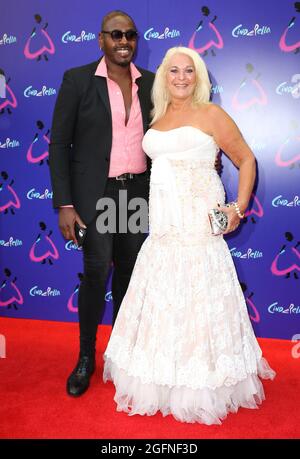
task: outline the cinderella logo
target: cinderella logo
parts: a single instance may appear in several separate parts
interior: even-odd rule
[[[36,123],[38,131],[35,134],[32,143],[31,143],[27,152],[27,162],[34,164],[38,163],[41,167],[47,157],[47,164],[49,164],[48,156],[49,154],[48,149],[49,151],[49,146],[50,140],[48,136],[49,132],[49,128],[44,134],[44,125],[42,121],[38,120]]]
[[[77,37],[76,35],[71,33],[71,31],[67,31],[62,37],[62,42],[65,43],[74,42],[78,43],[79,42],[95,40],[96,39],[96,35],[95,34],[90,32],[88,33],[86,33],[83,29],[80,34]]]
[[[265,91],[262,86],[258,80],[260,73],[253,79],[252,75],[244,77],[234,95],[232,101],[232,105],[235,110],[241,111],[247,109],[252,106],[257,105],[267,105],[267,96]],[[246,69],[249,74],[253,73],[254,68],[252,64],[248,63],[246,66]]]
[[[15,148],[20,147],[20,142],[18,140],[14,139],[6,138],[6,140],[2,143],[0,140],[0,148],[4,149]]]
[[[208,50],[210,50],[212,57],[216,55],[214,48],[221,49],[224,47],[223,39],[214,22],[216,21],[217,17],[216,15],[212,20],[208,18],[210,14],[210,10],[207,6],[203,6],[201,9],[203,17],[197,27],[189,41],[188,47],[205,56],[208,54]]]
[[[34,262],[40,262],[45,265],[48,260],[49,265],[53,265],[52,259],[56,260],[60,257],[57,249],[54,243],[51,238],[52,232],[51,230],[47,235],[45,234],[47,227],[44,222],[40,222],[39,225],[42,232],[38,234],[34,243],[31,248],[29,255],[30,260]]]
[[[78,247],[72,240],[70,240],[66,242],[65,246],[65,250],[69,251],[73,250],[82,251],[82,247]]]
[[[9,34],[4,33],[1,39],[1,36],[0,39],[0,46],[3,45],[9,45],[13,44],[17,42],[17,37],[12,35],[7,35]]]
[[[158,33],[160,32],[155,31],[153,27],[149,28],[144,34],[144,39],[148,41],[152,39],[159,39],[159,40],[172,38],[176,38],[180,36],[180,31],[175,29],[170,30],[168,26],[165,28],[163,33]]]
[[[19,198],[12,186],[15,180],[11,180],[9,184],[5,183],[9,178],[9,177],[6,171],[2,171],[0,179],[0,213],[9,214],[9,210],[12,215],[16,214],[14,209],[19,209],[21,206]]]
[[[35,199],[42,200],[53,199],[53,192],[48,190],[47,187],[42,193],[35,190],[37,189],[33,188],[27,192],[27,199],[31,200]]]
[[[276,313],[289,314],[300,314],[300,306],[298,306],[293,303],[292,303],[287,307],[280,306],[278,302],[275,302],[268,306],[268,312],[272,314]]]
[[[5,113],[5,109],[6,110],[8,114],[12,114],[12,110],[10,109],[15,109],[17,106],[17,100],[12,89],[10,87],[8,83],[10,82],[10,78],[5,82],[6,81],[3,82],[3,78],[4,74],[3,70],[0,69],[0,73],[1,81],[5,84],[4,89],[3,87],[1,91],[0,106],[0,115]]]
[[[39,97],[49,96],[56,95],[56,89],[51,87],[49,88],[47,88],[44,84],[41,90],[34,89],[32,86],[27,87],[24,91],[24,97],[28,98],[32,96]]]
[[[296,23],[296,19],[298,19],[298,26],[300,18],[298,18],[294,17],[296,16],[292,17],[288,25],[285,29],[280,39],[279,44],[279,48],[284,52],[294,52],[295,54],[299,53],[300,49],[300,40],[293,38],[292,37],[293,33],[295,29],[294,28]],[[300,13],[300,2],[295,2],[294,5],[296,12],[296,13]],[[299,27],[298,30],[299,32]]]
[[[290,137],[286,139],[278,149],[275,156],[275,163],[280,167],[288,167],[293,168],[300,159],[300,140],[300,136],[297,135],[292,138]],[[294,153],[295,149],[299,151],[294,155],[289,152],[293,151]]]
[[[25,57],[28,59],[40,61],[42,57],[48,62],[48,54],[55,54],[55,49],[54,44],[46,30],[48,23],[42,26],[42,17],[37,13],[34,17],[36,24],[33,29],[30,36],[27,41],[25,45],[24,52]],[[40,48],[37,47],[40,46]]]
[[[15,310],[19,309],[17,305],[22,305],[24,301],[21,293],[19,289],[16,284],[17,277],[12,280],[10,279],[12,274],[8,268],[4,269],[5,278],[2,282],[0,289],[0,307],[6,307],[10,309],[14,307]]]
[[[47,289],[45,290],[43,290],[36,285],[32,287],[29,292],[30,296],[44,296],[51,297],[60,296],[61,294],[61,292],[57,289],[52,289],[51,287],[47,287]]]
[[[292,273],[294,277],[297,281],[299,278],[297,271],[300,271],[300,253],[297,248],[300,244],[299,240],[296,244],[294,241],[294,235],[290,232],[286,232],[285,235],[286,242],[279,251],[279,252],[275,257],[271,265],[271,272],[276,276],[285,276],[285,278],[290,278]]]
[[[279,207],[299,207],[300,205],[300,201],[299,196],[296,195],[292,200],[284,198],[282,195],[277,195],[272,201],[272,206],[276,208]]]
[[[261,203],[256,195],[252,193],[251,196],[251,204],[250,209],[248,209],[245,213],[245,217],[243,221],[243,223],[247,223],[249,218],[251,222],[255,224],[256,222],[255,216],[259,218],[262,218],[264,214],[264,210]]]
[[[242,259],[255,259],[262,258],[263,256],[263,252],[249,248],[245,251],[243,252],[239,250],[238,251],[236,247],[234,247],[230,249],[231,256]]]
[[[74,299],[78,297],[79,287],[80,287],[80,283],[83,279],[83,275],[82,273],[78,273],[77,275],[79,280],[79,283],[77,283],[68,301],[67,306],[68,310],[75,313],[78,312],[78,305],[77,307],[74,303]]]
[[[280,95],[281,96],[286,95],[290,95],[297,100],[300,96],[300,73],[292,75],[291,80],[292,85],[285,81],[279,84],[276,89],[276,94]]]
[[[253,37],[254,36],[263,35],[271,33],[271,28],[267,26],[260,26],[259,24],[255,24],[255,25],[252,30],[251,28],[250,30],[242,25],[241,23],[232,30],[232,36],[236,38],[240,37],[241,36]]]
[[[0,239],[0,246],[7,247],[19,247],[23,245],[23,241],[19,239],[14,239],[11,235],[8,240],[6,240]]]

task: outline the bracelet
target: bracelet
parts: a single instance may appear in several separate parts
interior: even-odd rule
[[[241,213],[240,209],[236,201],[233,202],[229,204],[232,205],[234,207],[237,214],[240,219],[243,219],[245,215],[245,213]]]

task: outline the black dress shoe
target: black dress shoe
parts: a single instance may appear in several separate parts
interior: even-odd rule
[[[95,356],[80,356],[77,365],[69,377],[67,381],[67,393],[71,396],[77,397],[83,394],[88,389],[90,381],[90,377],[91,377],[95,370]]]

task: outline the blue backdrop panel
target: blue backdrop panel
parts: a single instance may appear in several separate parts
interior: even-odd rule
[[[48,147],[53,109],[63,73],[66,69],[96,60],[100,55],[97,39],[102,17],[114,8],[123,9],[134,17],[140,34],[136,64],[155,71],[167,49],[177,45],[190,46],[204,58],[211,76],[213,101],[219,104],[233,117],[256,155],[258,163],[258,180],[241,230],[227,238],[257,336],[289,339],[300,330],[300,230],[299,226],[300,200],[299,196],[300,146],[299,106],[300,100],[300,4],[286,0],[254,0],[250,3],[243,0],[214,1],[178,0],[130,0],[124,1],[102,0],[26,1],[12,0],[0,9],[0,206],[1,222],[0,245],[0,316],[69,321],[76,321],[78,288],[82,271],[82,255],[75,245],[62,239],[57,224],[57,215],[52,209],[52,195],[48,163]],[[229,200],[234,199],[237,192],[237,171],[223,154],[224,169],[222,174]],[[105,323],[111,322],[112,301],[109,278],[107,285]]]

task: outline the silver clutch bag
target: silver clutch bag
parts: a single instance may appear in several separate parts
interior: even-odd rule
[[[228,218],[227,216],[224,212],[217,209],[211,209],[208,214],[211,226],[212,234],[214,235],[218,235],[222,234],[226,231],[228,224]]]

